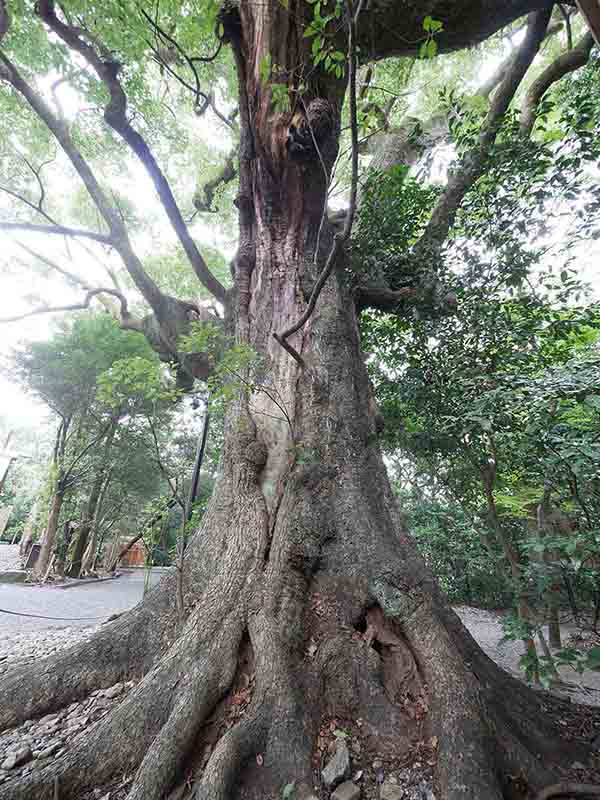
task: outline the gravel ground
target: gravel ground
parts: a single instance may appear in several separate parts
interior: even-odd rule
[[[484,651],[501,667],[519,679],[523,679],[523,674],[519,666],[519,660],[523,652],[523,644],[519,641],[502,642],[503,633],[501,624],[503,613],[464,606],[455,608],[463,623]],[[562,667],[558,669],[565,686],[559,690],[554,688],[553,692],[564,697],[569,697],[572,701],[588,705],[600,706],[600,672],[588,671],[580,675],[568,667]],[[576,629],[563,626],[562,631],[564,641]]]
[[[19,554],[19,545],[0,544],[0,571],[12,571],[21,569],[21,560]]]

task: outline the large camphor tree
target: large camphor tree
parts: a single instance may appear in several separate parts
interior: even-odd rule
[[[85,644],[8,674],[0,684],[2,728],[56,710],[128,675],[138,680],[135,691],[52,765],[2,785],[3,798],[79,798],[90,789],[129,775],[129,800],[159,800],[192,774],[195,797],[205,800],[277,798],[292,784],[298,798],[315,796],[314,758],[320,729],[332,718],[357,727],[364,747],[402,760],[417,742],[428,743],[423,757],[435,763],[436,797],[492,799],[526,795],[558,780],[560,767],[589,756],[585,742],[561,741],[552,713],[554,700],[531,691],[495,666],[464,629],[421,560],[394,501],[377,442],[377,414],[360,345],[359,315],[366,307],[405,313],[412,297],[427,291],[442,313],[451,312],[453,303],[432,277],[461,200],[482,174],[503,118],[549,29],[554,3],[549,0],[432,0],[311,3],[297,0],[226,3],[219,11],[215,34],[232,53],[237,73],[239,142],[239,247],[232,265],[233,288],[228,291],[209,269],[190,232],[158,160],[135,124],[124,88],[140,64],[125,63],[127,26],[141,11],[134,3],[0,2],[0,79],[3,91],[51,132],[85,186],[104,228],[98,232],[68,229],[53,218],[3,223],[1,227],[91,238],[114,249],[153,313],[138,320],[117,288],[87,287],[83,307],[99,296],[125,327],[145,333],[164,360],[177,363],[184,377],[208,378],[215,367],[214,353],[184,353],[178,343],[196,316],[211,314],[163,292],[136,253],[122,211],[93,169],[67,119],[51,106],[35,78],[32,53],[41,41],[58,53],[41,67],[60,70],[65,79],[85,78],[92,97],[103,106],[104,122],[142,162],[197,279],[224,309],[226,334],[257,357],[261,375],[249,377],[228,408],[219,478],[202,525],[187,547],[184,568],[184,623],[177,614],[174,577],[165,579],[139,606],[104,627]],[[452,172],[408,258],[426,288],[371,284],[349,263],[347,249],[357,195],[357,72],[362,65],[390,57],[441,54],[476,44],[524,15],[520,43],[499,75],[476,141]],[[351,206],[334,226],[326,214],[329,177],[338,152],[345,97],[352,142]],[[524,137],[530,132],[537,104],[551,83],[586,61],[593,43],[589,34],[531,84],[522,124]],[[194,4],[165,3],[159,15],[148,9],[149,40],[159,27],[176,50],[178,20],[194,14]],[[232,697],[242,690],[249,700],[234,724],[226,724]],[[163,69],[174,69],[167,52]]]

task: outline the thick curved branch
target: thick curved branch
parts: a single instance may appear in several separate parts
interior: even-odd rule
[[[521,132],[526,136],[530,134],[535,123],[536,111],[539,103],[544,95],[552,85],[568,74],[584,66],[588,61],[594,42],[593,34],[588,31],[579,41],[575,47],[563,53],[552,62],[536,79],[529,88],[522,104],[520,123]]]
[[[235,151],[227,156],[226,160],[218,174],[199,189],[195,195],[193,201],[194,206],[198,211],[214,213],[212,205],[216,191],[222,184],[228,184],[237,177],[237,169],[235,165]]]
[[[439,53],[455,51],[479,43],[519,18],[531,12],[551,10],[554,4],[553,0],[459,0],[450,3],[445,0],[419,0],[409,3],[390,2],[386,0],[373,0],[361,18],[358,30],[358,43],[360,47],[361,61],[366,62],[394,56],[418,55],[419,47],[426,38],[423,28],[423,20],[428,15],[443,22],[443,30],[435,37]]]
[[[105,120],[125,141],[141,161],[152,181],[173,228],[199,280],[219,301],[224,302],[226,297],[226,290],[211,272],[192,238],[167,180],[145,140],[133,127],[127,119],[127,99],[118,77],[120,65],[113,60],[101,58],[93,47],[83,40],[79,34],[78,29],[64,23],[56,16],[54,0],[40,0],[37,7],[39,16],[60,39],[70,48],[81,55],[94,70],[109,92],[110,99],[104,111]]]
[[[108,235],[71,227],[58,225],[45,225],[21,222],[0,222],[0,230],[20,230],[32,232],[73,237],[81,237],[109,245],[114,247],[112,238]],[[16,196],[10,190],[2,189],[9,194]],[[19,195],[18,199],[22,199]]]
[[[546,33],[551,14],[550,8],[530,16],[524,41],[515,55],[509,70],[495,92],[486,118],[479,133],[478,141],[474,148],[464,156],[461,164],[450,176],[444,191],[438,200],[423,234],[415,246],[413,253],[417,261],[435,261],[453,223],[459,206],[467,193],[483,173],[492,147],[495,141],[504,116],[522,80],[538,52],[541,43]]]
[[[390,312],[397,312],[399,307],[416,298],[418,291],[413,287],[406,287],[396,290],[381,287],[369,286],[359,286],[355,291],[355,300],[358,308],[362,309],[367,307]]]
[[[505,76],[511,65],[515,54],[515,49],[511,49],[510,53],[489,78],[476,90],[476,95],[488,98],[494,89],[498,86]],[[555,35],[562,30],[566,25],[562,22],[555,22],[549,26],[544,37],[545,40]],[[570,14],[566,12],[566,20],[570,20]]]

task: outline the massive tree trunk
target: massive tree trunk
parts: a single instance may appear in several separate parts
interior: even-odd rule
[[[52,765],[3,786],[3,800],[38,800],[78,798],[89,788],[130,776],[129,800],[158,800],[189,777],[199,800],[275,800],[294,781],[298,800],[310,796],[319,777],[315,770],[319,732],[334,719],[357,738],[366,763],[373,752],[396,762],[424,756],[434,763],[437,798],[495,800],[510,795],[512,779],[523,776],[534,790],[551,781],[553,766],[587,756],[583,744],[560,742],[544,709],[551,699],[533,693],[497,668],[480,650],[445,601],[401,521],[378,446],[370,387],[360,346],[357,313],[345,279],[346,261],[342,253],[309,321],[289,341],[301,358],[293,358],[273,337],[300,317],[333,238],[324,214],[327,174],[336,154],[343,81],[302,78],[295,66],[308,62],[302,27],[285,3],[249,3],[223,23],[235,51],[241,88],[240,245],[228,315],[236,340],[250,346],[262,359],[247,377],[254,390],[241,393],[228,414],[219,477],[201,528],[188,545],[183,578],[186,621],[178,625],[175,603],[175,575],[165,578],[140,606],[106,626],[90,641],[27,668],[15,668],[1,683],[0,727],[61,707],[127,675],[139,681],[131,694]],[[290,115],[272,113],[269,91],[260,83],[261,61],[268,52],[280,73],[309,83],[295,110],[312,118],[320,149],[295,160],[286,145]],[[230,714],[241,695],[246,699],[238,715]]]

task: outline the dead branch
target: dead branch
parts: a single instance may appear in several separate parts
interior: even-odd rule
[[[61,306],[44,306],[16,316],[0,318],[0,324],[20,321],[27,318],[41,314],[48,313],[56,313],[88,309],[92,299],[99,294],[105,293],[117,297],[121,305],[121,316],[125,319],[131,319],[128,310],[127,301],[124,295],[116,290],[108,288],[97,288],[89,291],[82,302]]]

